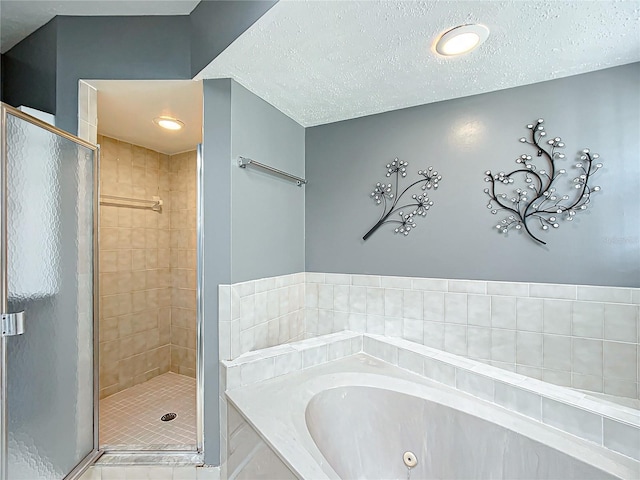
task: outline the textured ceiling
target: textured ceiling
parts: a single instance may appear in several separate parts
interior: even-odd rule
[[[304,126],[312,126],[381,112],[548,80],[633,62],[640,61],[640,1],[486,1],[473,1],[434,1],[424,2],[402,1],[280,1],[199,74],[196,78],[232,78]],[[482,23],[491,29],[490,37],[478,50],[457,58],[438,57],[431,50],[432,43],[444,30],[466,23]]]
[[[100,15],[185,15],[190,13],[200,1],[198,0],[133,0],[68,0],[58,1],[36,0],[0,0],[0,51],[4,53],[16,44],[57,15],[85,16]]]
[[[172,154],[195,149],[202,137],[202,83],[188,80],[176,81],[139,81],[85,80],[98,90],[98,133],[167,154]],[[185,127],[178,131],[164,130],[153,123],[153,119],[162,115],[177,118],[185,123]]]

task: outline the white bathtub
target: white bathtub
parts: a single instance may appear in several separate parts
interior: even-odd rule
[[[228,427],[229,451],[228,472],[230,478],[366,479],[407,479],[408,472],[401,457],[409,449],[417,455],[418,465],[410,471],[412,480],[425,478],[470,479],[506,478],[511,479],[640,479],[640,463],[622,455],[484,401],[363,354],[359,354],[227,392],[230,413]]]

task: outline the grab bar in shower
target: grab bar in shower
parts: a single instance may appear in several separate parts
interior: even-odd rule
[[[303,185],[307,183],[307,180],[288,173],[283,171],[261,163],[251,159],[243,157],[238,157],[238,166],[241,168],[245,168],[249,166],[255,167],[263,170],[267,172],[295,182],[297,186],[301,187]]]
[[[140,199],[107,195],[101,195],[100,200],[100,205],[125,207],[143,209],[150,209],[156,211],[161,211],[164,202],[157,196],[153,196],[151,200]],[[126,203],[136,203],[139,205],[131,205]]]

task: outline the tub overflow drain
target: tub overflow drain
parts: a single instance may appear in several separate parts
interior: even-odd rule
[[[416,466],[418,462],[417,463],[417,458],[413,452],[408,451],[403,454],[403,459],[404,463],[408,468],[412,468]]]
[[[175,413],[165,413],[161,418],[162,421],[165,422],[171,421],[177,417],[177,414]]]

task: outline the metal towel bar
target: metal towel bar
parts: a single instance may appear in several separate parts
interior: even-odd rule
[[[164,202],[157,196],[152,197],[152,200],[148,200],[108,195],[101,195],[100,200],[100,205],[116,206],[143,209],[151,209],[155,211],[161,211]],[[121,202],[137,203],[141,205],[129,205]]]
[[[238,157],[238,166],[241,168],[245,168],[249,166],[255,167],[289,180],[295,182],[297,186],[301,187],[303,185],[307,183],[306,179],[298,177],[288,173],[245,157]]]

